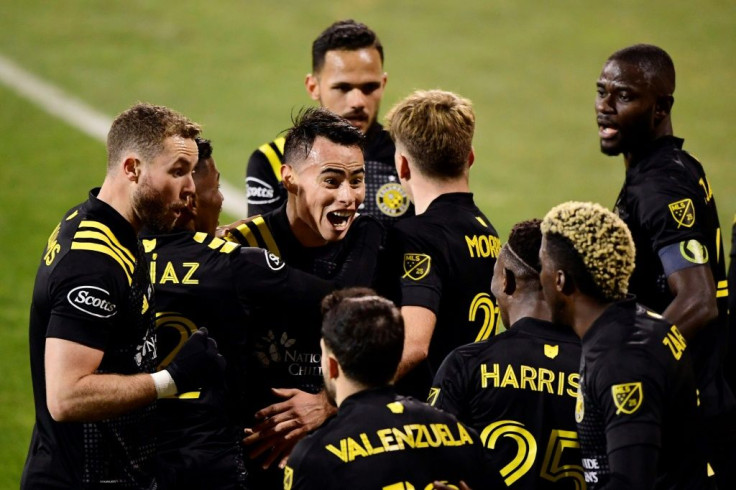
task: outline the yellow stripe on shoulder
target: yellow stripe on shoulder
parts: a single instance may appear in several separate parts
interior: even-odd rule
[[[280,257],[281,256],[279,249],[271,232],[262,216],[259,215],[252,220],[252,222],[258,229],[265,243],[267,249],[271,252]]]
[[[120,249],[131,261],[135,262],[135,256],[125,247],[121,244],[109,228],[105,225],[99,222],[89,220],[85,220],[80,223],[80,228],[85,227],[94,228],[99,230],[109,237],[114,246]]]
[[[209,248],[215,250],[219,248],[221,246],[226,243],[223,239],[215,237],[211,241],[208,245]]]
[[[88,231],[78,229],[73,238],[75,241],[80,239],[91,240],[105,246],[109,247],[111,251],[117,255],[124,264],[128,267],[130,272],[132,273],[135,267],[134,259],[129,259],[127,255],[118,247],[113,244],[109,238],[109,235],[96,231]]]
[[[121,260],[120,256],[109,247],[98,243],[82,242],[73,241],[71,247],[72,250],[84,250],[102,253],[114,259],[121,267],[126,275],[130,286],[132,283],[132,277],[131,272],[128,271],[126,264]]]
[[[193,237],[194,240],[199,243],[204,243],[208,236],[206,233],[202,232],[196,232]]]
[[[76,210],[70,214],[65,220],[66,221],[70,221],[76,217],[80,211]]]
[[[236,227],[236,229],[243,237],[247,242],[247,246],[252,247],[259,247],[257,239],[254,233],[250,228],[246,222]],[[243,245],[246,245],[244,242]]]
[[[220,248],[220,252],[228,254],[239,248],[239,246],[237,243],[229,242],[225,242],[223,246]]]
[[[267,143],[262,145],[258,148],[267,158],[278,181],[281,182],[282,178],[280,169],[282,164],[280,156],[273,148],[270,143]],[[283,156],[283,150],[285,139],[283,138],[277,138],[274,142]],[[280,142],[279,140],[284,140]]]

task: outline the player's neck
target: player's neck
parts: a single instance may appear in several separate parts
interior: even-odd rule
[[[98,194],[97,198],[110,206],[114,209],[128,221],[134,229],[137,234],[140,230],[142,225],[132,206],[129,186],[127,185],[127,181],[122,182],[114,176],[107,176],[105,179]]]
[[[512,326],[519,320],[528,317],[547,321],[551,321],[551,317],[547,303],[542,299],[538,293],[530,295],[524,295],[514,300],[513,305],[508,310],[509,321]]]
[[[423,177],[414,177],[411,191],[415,208],[415,213],[418,215],[424,213],[432,202],[438,197],[444,194],[463,192],[467,193],[470,192],[469,183],[466,175],[460,178],[449,180],[433,180]]]
[[[611,304],[610,302],[603,302],[585,295],[577,294],[573,301],[572,320],[572,327],[577,336],[582,339],[589,330],[593,324]]]
[[[336,380],[335,389],[335,404],[339,407],[345,399],[357,393],[364,391],[368,388],[364,385],[351,380],[344,376],[343,376]]]

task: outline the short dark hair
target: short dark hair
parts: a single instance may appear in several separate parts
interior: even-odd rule
[[[403,352],[404,336],[404,321],[398,309],[390,300],[379,296],[370,288],[349,288],[331,293],[322,302],[323,321],[322,326],[322,336],[325,343],[335,356],[343,371],[349,378],[367,387],[376,387],[388,384],[394,376]]]
[[[539,282],[539,275],[541,271],[541,263],[539,257],[542,235],[540,225],[542,220],[536,219],[516,223],[512,228],[508,240],[501,249],[498,256],[500,262],[508,273],[512,274],[516,280],[526,280]]]
[[[317,137],[324,137],[336,144],[349,147],[358,147],[362,152],[365,142],[365,136],[345,119],[321,107],[310,107],[299,111],[292,121],[293,125],[286,133],[284,148],[284,163],[291,165],[307,157]]]
[[[194,138],[198,148],[198,161],[194,168],[195,180],[199,174],[200,177],[207,175],[209,168],[206,164],[206,160],[212,157],[213,148],[210,140],[198,136]]]
[[[378,50],[382,65],[384,60],[384,56],[382,44],[374,32],[364,24],[349,19],[335,22],[321,33],[313,42],[312,47],[312,71],[316,74],[321,70],[324,64],[326,53],[332,50],[343,50],[352,51],[364,48],[372,47]]]
[[[138,151],[142,158],[152,159],[163,150],[163,144],[165,139],[172,136],[178,136],[188,139],[194,139],[200,132],[200,126],[183,115],[166,107],[139,102],[116,117],[112,124],[107,136],[108,170],[113,169],[125,151]]]
[[[674,64],[669,54],[660,47],[648,44],[637,44],[622,49],[612,54],[607,61],[617,61],[638,66],[641,71],[645,74],[647,81],[650,85],[654,85],[653,82],[658,81],[663,89],[669,93],[663,95],[672,95],[675,90],[676,77]]]

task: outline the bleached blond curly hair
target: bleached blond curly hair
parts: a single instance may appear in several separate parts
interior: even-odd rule
[[[630,277],[634,269],[635,261],[635,248],[632,236],[627,226],[620,217],[597,203],[569,201],[556,206],[549,211],[542,221],[541,228],[544,235],[552,234],[561,236],[568,240],[579,256],[595,284],[606,299],[613,300],[620,300],[626,297]]]

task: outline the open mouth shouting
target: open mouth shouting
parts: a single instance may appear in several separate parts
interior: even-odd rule
[[[337,211],[332,211],[328,212],[326,216],[328,220],[335,230],[340,231],[347,230],[355,214],[355,211],[347,210],[339,210]]]

